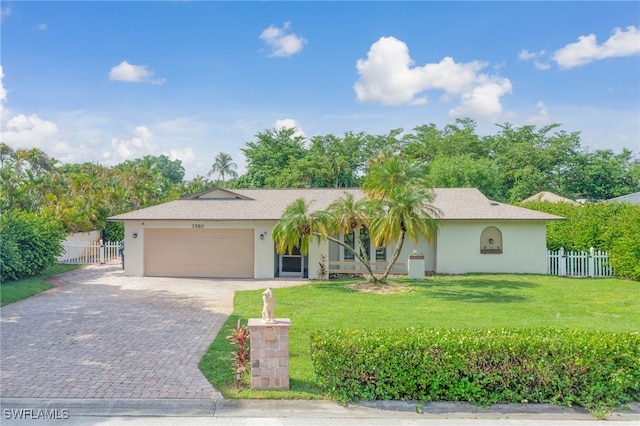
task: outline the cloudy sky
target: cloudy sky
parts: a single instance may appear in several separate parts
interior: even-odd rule
[[[2,1],[1,6],[2,61],[0,95],[2,141],[15,148],[38,148],[64,162],[97,162],[108,165],[143,156],[164,154],[182,161],[189,178],[206,174],[219,151],[229,153],[244,171],[245,160],[240,149],[260,131],[281,126],[295,126],[307,137],[319,134],[343,135],[347,131],[381,134],[400,127],[410,132],[415,126],[432,123],[441,128],[461,116],[476,119],[480,134],[496,134],[496,124],[537,125],[560,123],[566,132],[580,131],[584,149],[630,149],[640,155],[640,2],[178,2],[42,2]]]

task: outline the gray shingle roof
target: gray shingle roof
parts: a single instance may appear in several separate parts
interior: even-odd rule
[[[623,196],[612,198],[605,201],[609,202],[625,202],[629,203],[640,204],[640,192],[635,192],[637,193],[628,194]]]
[[[111,217],[111,221],[146,220],[217,220],[221,221],[234,220],[279,220],[288,204],[301,197],[312,201],[312,209],[323,210],[333,201],[343,196],[345,192],[352,193],[359,198],[364,196],[359,189],[239,189],[237,190],[212,190],[187,199],[178,200]],[[475,188],[436,188],[433,205],[442,211],[444,220],[562,220],[560,217],[528,209],[491,201]],[[220,194],[221,198],[207,198],[207,194]],[[231,199],[236,194],[241,197]]]

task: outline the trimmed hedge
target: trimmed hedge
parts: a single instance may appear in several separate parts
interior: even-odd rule
[[[609,252],[609,258],[615,272],[618,277],[640,281],[640,205],[628,203],[605,203],[578,205],[573,205],[566,203],[536,202],[528,202],[521,205],[524,207],[565,217],[567,221],[551,222],[547,223],[547,248],[551,250],[558,250],[561,246],[566,250],[588,251],[590,247]]]
[[[612,333],[568,330],[536,329],[452,330],[410,328],[401,330],[384,329],[323,331],[311,334],[311,352],[318,383],[330,397],[342,402],[368,400],[463,401],[481,405],[500,403],[552,403],[558,405],[580,405],[594,412],[602,412],[625,403],[640,400],[640,332]]]
[[[51,266],[55,264],[57,258],[62,252],[61,242],[65,236],[63,231],[59,224],[34,213],[16,210],[5,212],[0,218],[0,282],[15,280],[36,275]]]

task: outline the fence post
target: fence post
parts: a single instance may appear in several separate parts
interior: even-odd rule
[[[588,267],[589,271],[588,272],[588,276],[590,277],[594,277],[595,275],[595,259],[594,255],[595,249],[591,247],[589,252]]]
[[[99,262],[100,264],[104,264],[105,262],[105,248],[104,243],[102,239],[100,239],[99,242],[100,247],[99,248]]]
[[[564,252],[564,248],[561,247],[558,252],[558,275],[561,276],[566,276],[566,265]]]

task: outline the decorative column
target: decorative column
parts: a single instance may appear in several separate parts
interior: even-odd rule
[[[288,317],[283,319],[272,319],[270,323],[262,319],[248,319],[248,326],[250,330],[251,387],[257,389],[289,389],[289,347],[288,338],[291,321]]]

